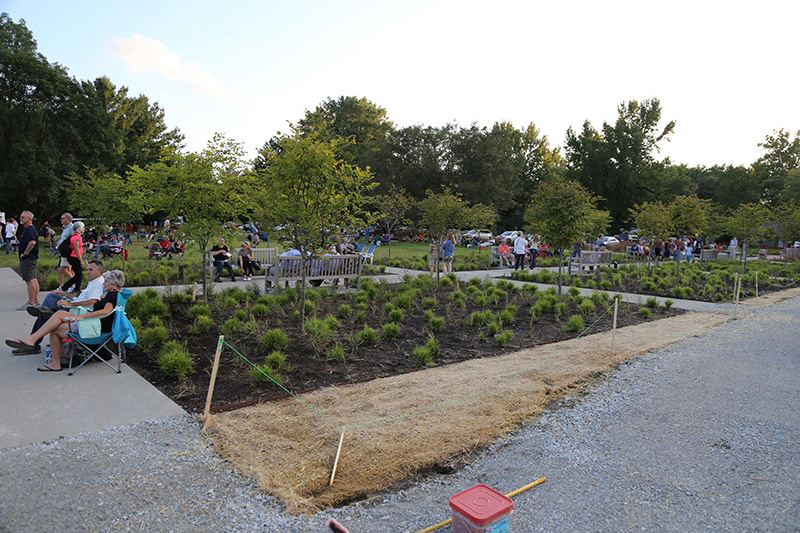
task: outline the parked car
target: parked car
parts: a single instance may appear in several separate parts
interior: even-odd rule
[[[492,232],[486,229],[482,229],[480,230],[471,230],[464,234],[461,243],[466,246],[472,244],[476,237],[481,243],[486,242],[491,242],[494,238]]]
[[[495,237],[494,242],[496,246],[503,242],[509,239],[513,240],[517,237],[520,232],[516,230],[510,230],[505,232]]]
[[[615,237],[611,236],[607,236],[603,238],[604,245],[608,245],[619,244],[620,241]]]

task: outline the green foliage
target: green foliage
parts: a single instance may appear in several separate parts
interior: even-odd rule
[[[378,339],[378,333],[374,328],[366,327],[356,333],[356,339],[359,345],[371,345],[377,343]]]
[[[432,331],[436,333],[440,332],[443,328],[444,324],[444,317],[432,317],[429,322],[430,322],[430,326]]]
[[[595,308],[595,305],[591,299],[586,299],[581,302],[578,307],[580,313],[585,315],[594,312]]]
[[[158,326],[156,327],[150,327],[144,330],[138,338],[138,345],[140,349],[147,353],[151,354],[157,350],[166,343],[169,337],[168,331],[162,326]]]
[[[582,315],[572,315],[565,326],[565,331],[578,333],[584,331],[585,327]]]
[[[671,308],[674,304],[674,302],[673,301],[668,299],[669,300],[665,300],[664,304],[667,309]]]
[[[399,323],[391,322],[386,324],[382,327],[381,336],[384,339],[390,339],[395,338],[399,335],[400,329]]]
[[[331,326],[332,324],[328,320],[324,320],[315,318],[306,319],[305,327],[305,331],[312,343],[314,344],[318,351],[320,351],[328,344],[333,341],[335,328],[334,330]]]
[[[247,320],[248,316],[247,311],[246,311],[242,309],[239,309],[234,312],[234,317],[240,321],[243,322]]]
[[[172,294],[169,299],[171,303],[188,303],[192,301],[192,296],[184,292],[176,292]]]
[[[160,369],[165,375],[182,381],[190,374],[194,372],[192,359],[185,344],[177,341],[169,341],[163,347],[157,357],[157,363]]]
[[[330,348],[326,354],[326,359],[340,363],[344,362],[345,358],[345,352],[344,348],[340,345],[336,344]]]
[[[274,382],[280,386],[283,382],[283,376],[279,373],[285,364],[286,357],[280,351],[275,350],[266,358],[263,364],[249,370],[249,374],[258,384]]]
[[[289,341],[289,336],[283,331],[279,329],[272,329],[267,331],[261,336],[260,343],[266,350],[281,350],[285,348]]]
[[[352,310],[350,306],[346,304],[342,304],[337,311],[337,316],[341,319],[345,319],[349,318],[352,314]]]
[[[497,334],[499,331],[500,327],[496,321],[492,320],[492,321],[488,323],[487,329],[489,334],[493,336]]]
[[[510,340],[513,336],[513,332],[506,330],[496,336],[495,339],[498,345],[502,347],[506,346]]]
[[[402,309],[392,309],[390,313],[389,314],[389,318],[391,318],[393,323],[394,322],[401,322],[405,316]]]
[[[243,324],[239,319],[234,317],[227,320],[220,329],[220,333],[224,336],[229,337],[233,336],[242,330]]]
[[[423,298],[423,303],[422,301],[423,309],[424,309],[428,310],[433,309],[436,307],[437,302],[435,298]]]
[[[153,289],[147,289],[145,291],[131,295],[126,304],[126,314],[130,317],[138,317],[144,322],[152,316],[167,316],[169,312],[168,306],[162,301],[158,292]]]
[[[469,322],[470,325],[474,327],[481,327],[488,323],[492,315],[491,311],[485,310],[487,311],[476,311],[472,313]]]
[[[210,330],[213,325],[213,320],[210,316],[202,315],[197,317],[196,321],[196,325],[198,332],[206,332]]]
[[[641,307],[639,310],[639,314],[643,317],[646,318],[650,318],[651,314],[651,312],[649,308],[645,307]]]
[[[417,362],[417,367],[429,366],[433,366],[434,362],[433,356],[428,348],[424,347],[416,347],[413,351],[414,356]]]
[[[196,319],[198,317],[202,315],[210,315],[210,310],[209,306],[201,304],[196,304],[189,309],[189,316]]]
[[[649,308],[657,308],[659,307],[659,303],[656,297],[648,297],[645,303],[645,306]]]
[[[568,304],[565,302],[557,302],[554,306],[555,313],[557,317],[559,317],[563,315],[568,309]]]
[[[253,316],[261,317],[266,316],[269,312],[269,307],[262,303],[257,303],[251,308],[251,312]]]

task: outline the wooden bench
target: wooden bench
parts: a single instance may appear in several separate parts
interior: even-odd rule
[[[504,254],[502,254],[497,251],[498,247],[492,245],[490,249],[491,253],[490,267],[496,265],[502,267],[511,266],[511,263]]]
[[[357,289],[360,289],[361,269],[364,259],[361,255],[346,255],[342,256],[324,256],[307,259],[305,276],[306,282],[329,280],[340,280],[357,279]],[[275,288],[279,288],[282,281],[287,284],[292,281],[302,281],[302,258],[297,256],[285,257],[278,256],[273,264],[266,269],[265,288],[270,284]]]
[[[612,251],[582,251],[577,261],[572,260],[570,266],[576,266],[579,274],[587,271],[591,271],[602,266],[610,266],[612,263]]]
[[[718,257],[718,249],[702,249],[699,256],[699,260],[701,263],[707,261],[716,261]]]
[[[251,248],[253,255],[253,260],[259,263],[262,269],[266,269],[270,265],[274,264],[278,254],[278,248]],[[216,274],[216,269],[213,258],[210,254],[205,257],[205,267],[209,278],[212,279]],[[239,268],[238,261],[238,257],[234,249],[230,261],[231,265],[234,269]]]

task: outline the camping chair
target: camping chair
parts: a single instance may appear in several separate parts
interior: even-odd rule
[[[365,263],[368,262],[373,265],[373,255],[376,248],[376,245],[372,244],[374,245],[370,245],[366,252],[362,253],[363,260]]]
[[[121,373],[121,365],[125,358],[125,347],[131,348],[136,345],[136,333],[125,314],[125,305],[129,297],[134,293],[129,289],[122,289],[117,296],[117,304],[113,312],[114,319],[111,333],[103,333],[95,337],[84,337],[79,333],[67,333],[68,337],[72,340],[68,376],[72,375],[91,359],[96,358],[104,363],[117,373]],[[73,362],[78,346],[88,353],[83,362],[73,370]],[[118,361],[116,369],[100,354],[103,349]]]

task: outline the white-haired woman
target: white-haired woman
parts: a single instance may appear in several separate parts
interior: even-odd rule
[[[67,338],[67,332],[79,333],[79,321],[100,316],[101,328],[101,333],[110,333],[113,325],[113,312],[116,306],[118,293],[124,287],[125,281],[124,273],[115,269],[104,274],[104,288],[106,292],[100,300],[94,304],[91,312],[81,315],[76,315],[64,310],[56,311],[37,331],[26,337],[15,340],[6,340],[6,345],[19,350],[23,353],[27,351],[36,351],[36,343],[45,336],[49,334],[50,343],[52,351],[56,355],[52,361],[47,361],[36,370],[44,372],[62,370],[60,356],[62,349],[62,341]]]
[[[78,221],[73,224],[73,233],[70,237],[70,243],[71,251],[70,255],[66,258],[70,265],[74,273],[72,277],[64,283],[60,290],[67,292],[71,292],[74,290],[77,294],[82,288],[83,269],[86,267],[83,258],[83,246],[82,235],[85,229],[84,223]]]

